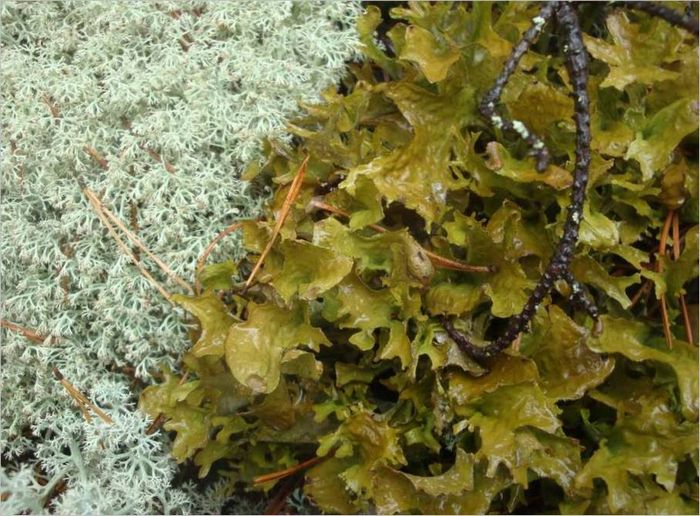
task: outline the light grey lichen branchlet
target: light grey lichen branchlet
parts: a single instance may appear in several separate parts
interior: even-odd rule
[[[256,216],[265,192],[252,192],[236,176],[257,156],[262,138],[286,138],[285,121],[297,111],[299,99],[316,100],[322,89],[335,84],[356,52],[355,19],[360,10],[358,2],[284,1],[269,3],[246,0],[234,2],[117,2],[103,1],[3,2],[0,11],[2,26],[2,152],[2,318],[58,339],[51,346],[29,341],[19,333],[2,330],[2,409],[0,444],[3,455],[3,492],[0,513],[16,513],[44,506],[45,489],[32,483],[34,465],[48,476],[45,480],[66,482],[66,490],[47,507],[60,513],[160,513],[172,511],[219,512],[226,493],[202,495],[195,490],[170,487],[174,464],[161,437],[144,435],[149,422],[135,410],[131,379],[121,369],[129,365],[137,379],[145,379],[161,365],[173,364],[189,344],[181,315],[165,302],[117,247],[80,191],[76,176],[100,196],[103,202],[179,275],[191,282],[195,261],[212,238],[234,219]],[[50,373],[57,366],[70,381],[110,414],[115,424],[86,423],[68,395]],[[218,246],[213,260],[238,255],[237,238],[231,237]],[[18,470],[12,459],[23,454],[35,457]],[[144,255],[142,264],[155,273]]]

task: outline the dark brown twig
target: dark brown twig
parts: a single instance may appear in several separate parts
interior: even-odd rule
[[[531,132],[519,121],[512,121],[496,114],[496,106],[504,89],[510,77],[516,69],[520,60],[541,33],[544,26],[554,13],[555,2],[546,2],[537,16],[533,19],[533,23],[513,49],[502,70],[491,89],[487,93],[482,100],[479,107],[481,113],[485,118],[489,119],[496,128],[501,129],[515,131],[525,140],[537,158],[537,171],[544,171],[549,161],[550,155],[543,141],[536,135]]]
[[[655,17],[661,18],[672,25],[682,28],[686,30],[697,37],[698,35],[698,20],[687,14],[678,12],[663,5],[654,2],[646,1],[626,1],[621,3],[635,9],[643,11]]]
[[[580,287],[569,271],[570,264],[578,238],[579,229],[583,213],[583,207],[590,163],[590,104],[587,91],[588,75],[588,58],[577,16],[573,6],[567,2],[546,2],[530,28],[515,47],[493,87],[486,95],[481,104],[482,115],[490,117],[494,125],[506,127],[501,118],[493,115],[495,106],[508,79],[515,69],[519,60],[535,39],[548,19],[555,15],[565,44],[564,51],[573,90],[576,131],[576,158],[571,198],[562,236],[551,260],[521,312],[510,318],[504,334],[486,346],[476,346],[465,336],[460,334],[445,317],[441,321],[448,334],[467,355],[478,361],[489,359],[509,346],[526,329],[540,304],[558,279],[570,280],[576,303],[584,307],[589,314],[597,318],[597,308],[579,292]],[[538,155],[538,169],[544,168],[548,154],[544,152],[544,146],[539,138],[535,138],[523,127],[514,127]],[[602,330],[597,322],[596,332]]]

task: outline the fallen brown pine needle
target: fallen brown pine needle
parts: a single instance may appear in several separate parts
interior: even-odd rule
[[[170,295],[140,263],[138,259],[119,236],[100,206],[96,201],[94,197],[89,194],[90,190],[84,186],[82,189],[87,198],[100,220],[106,228],[121,250],[129,257],[140,272],[164,298],[172,304],[174,304]]]
[[[149,155],[152,158],[156,161],[161,163],[169,173],[174,174],[175,172],[175,167],[170,163],[163,159],[161,155],[153,149],[142,144],[141,143],[140,148],[144,149]]]
[[[639,288],[632,297],[631,303],[628,308],[631,308],[637,304],[642,297],[650,291],[652,283],[650,280],[646,280]]]
[[[320,457],[313,457],[307,460],[285,469],[253,478],[253,484],[257,485],[268,482],[281,479],[292,475],[297,472],[312,466],[328,459],[331,455]]]
[[[48,337],[40,334],[34,331],[4,319],[0,319],[0,326],[21,334],[28,339],[40,343],[44,343]],[[50,343],[55,343],[58,339],[55,337],[51,337]]]
[[[194,293],[192,287],[183,279],[178,276],[171,268],[149,249],[146,246],[133,232],[126,227],[124,223],[110,211],[93,191],[85,186],[84,191],[86,196],[90,199],[92,204],[98,207],[102,213],[108,217],[127,237],[135,245],[144,252],[152,259],[154,260],[161,270],[178,284],[187,290],[190,294]]]
[[[84,150],[91,158],[97,162],[100,167],[104,170],[108,170],[108,162],[95,148],[85,145]]]
[[[67,380],[57,368],[53,368],[53,373],[56,378],[73,398],[76,402],[81,410],[87,421],[92,422],[87,409],[91,410],[106,423],[112,425],[114,423],[110,416],[108,415],[93,403]]]
[[[169,173],[174,174],[176,170],[174,166],[170,163],[163,159],[161,155],[156,151],[152,148],[148,146],[143,143],[139,143],[139,148],[147,152],[152,159],[163,164],[165,168]],[[129,131],[134,137],[143,138],[134,131],[131,122],[127,119],[123,117],[122,122],[123,127]]]
[[[680,245],[680,237],[679,216],[677,211],[674,211],[672,223],[673,249],[673,257],[674,261],[679,259],[681,254]],[[684,324],[687,340],[692,345],[694,341],[691,322],[685,298],[681,293],[678,297]]]
[[[450,259],[446,258],[428,250],[423,248],[424,251],[434,265],[439,268],[469,272],[476,272],[487,273],[496,270],[491,266],[483,266],[466,264]],[[352,215],[339,208],[335,207],[317,199],[312,199],[310,205],[316,208],[338,215],[348,218]],[[369,224],[368,227],[380,233],[384,233],[388,231],[386,228],[375,224]]]
[[[663,268],[663,262],[662,258],[665,256],[666,252],[667,239],[669,234],[674,213],[674,210],[669,210],[663,226],[659,241],[658,254],[658,259],[656,265],[656,272],[661,272]],[[662,295],[659,300],[662,318],[664,337],[670,350],[673,346],[673,338],[671,332],[669,315],[665,295]]]
[[[292,182],[288,193],[279,214],[270,239],[268,243],[260,256],[246,282],[243,290],[244,292],[251,286],[258,271],[261,267],[266,257],[269,253],[283,224],[286,219],[291,208],[299,193],[306,172],[309,156],[307,155],[300,166]]]

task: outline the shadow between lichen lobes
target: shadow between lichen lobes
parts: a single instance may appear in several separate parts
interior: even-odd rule
[[[306,472],[305,494],[325,512],[412,512],[457,513],[533,511],[674,513],[696,511],[697,472],[692,460],[697,446],[697,349],[686,342],[675,299],[697,276],[697,154],[684,153],[688,138],[697,142],[697,74],[677,72],[676,68],[697,69],[696,43],[682,31],[644,15],[610,8],[603,33],[582,36],[592,56],[589,81],[592,111],[590,180],[582,212],[580,238],[571,260],[573,275],[598,304],[605,329],[597,338],[585,316],[570,311],[568,286],[559,283],[534,314],[531,333],[523,334],[518,346],[488,360],[488,370],[463,355],[438,322],[440,317],[455,317],[454,327],[478,340],[493,333],[492,325],[519,313],[553,253],[563,227],[575,140],[567,72],[562,60],[534,50],[526,53],[501,97],[506,110],[529,127],[540,127],[553,161],[541,174],[518,139],[494,129],[479,115],[477,102],[492,83],[522,30],[537,15],[538,7],[525,4],[418,4],[391,11],[399,21],[388,32],[395,53],[387,55],[371,36],[382,17],[371,7],[359,23],[368,61],[353,65],[347,94],[327,91],[321,104],[304,106],[308,113],[289,126],[301,143],[297,149],[268,142],[265,165],[251,168],[249,175],[269,178],[277,188],[264,221],[243,223],[242,235],[250,256],[237,268],[248,271],[266,245],[293,177],[306,155],[311,156],[303,186],[253,287],[240,297],[236,264],[205,267],[204,295],[177,301],[200,320],[201,331],[183,362],[193,378],[180,385],[175,375],[145,391],[140,406],[150,414],[164,413],[166,430],[175,432],[173,452],[178,461],[193,460],[202,477],[216,473],[247,487],[252,479],[317,455],[329,457]],[[671,206],[681,214],[682,258],[657,273],[645,267],[666,210]],[[424,254],[425,249],[455,261],[496,267],[490,273],[465,273],[436,267]],[[673,349],[665,347],[655,294],[666,291],[671,304]],[[313,208],[316,197],[350,215],[346,217]],[[643,281],[652,283],[652,294],[633,303],[631,298]]]

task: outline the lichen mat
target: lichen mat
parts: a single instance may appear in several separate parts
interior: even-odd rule
[[[164,382],[145,390],[140,406],[176,434],[173,451],[178,461],[193,460],[201,477],[220,477],[243,489],[271,488],[271,512],[282,512],[285,502],[330,513],[693,513],[697,511],[698,353],[687,306],[697,304],[698,195],[697,190],[697,39],[683,27],[627,5],[422,2],[384,12],[371,5],[358,24],[366,60],[350,65],[350,75],[290,125],[296,145],[267,143],[265,163],[248,171],[249,179],[275,184],[275,193],[261,220],[243,221],[220,234],[240,232],[249,255],[239,262],[200,264],[201,294],[172,298],[200,321],[182,365],[188,376],[167,372]]]

